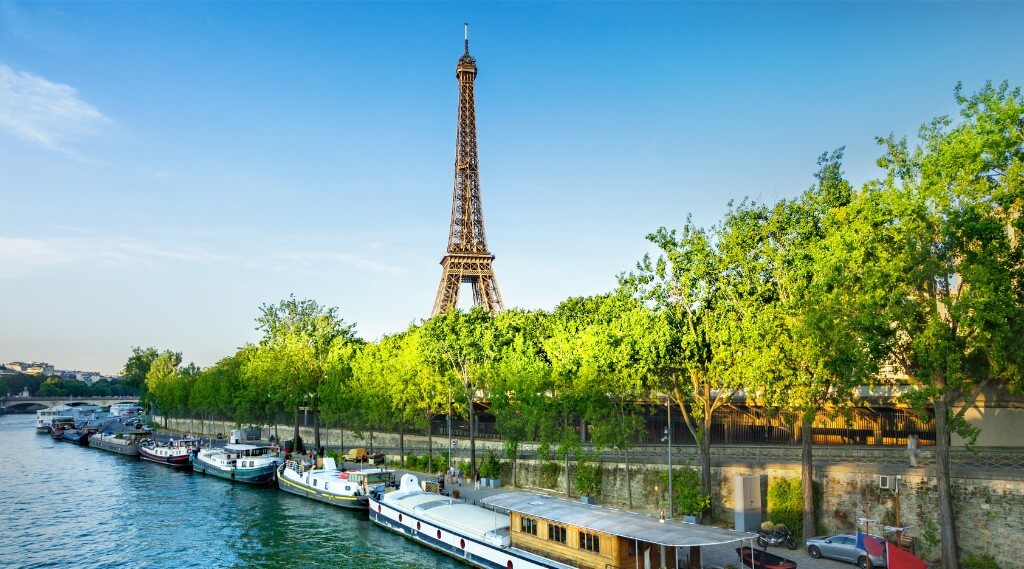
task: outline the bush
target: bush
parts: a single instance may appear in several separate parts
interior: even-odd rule
[[[673,469],[672,485],[673,489],[673,508],[674,514],[694,515],[699,516],[710,508],[711,495],[702,493],[699,473],[695,469],[687,467]],[[668,486],[668,473],[661,473],[662,482],[667,489]]]
[[[481,462],[479,469],[479,473],[482,478],[496,478],[500,475],[501,465],[499,460],[493,450],[488,450],[485,457]]]
[[[770,481],[768,486],[767,509],[769,518],[777,523],[781,523],[791,530],[794,536],[799,539],[803,534],[803,506],[802,483],[799,479],[776,478]],[[822,493],[820,484],[815,483],[813,487],[815,503],[815,521],[819,520],[821,516]]]
[[[543,463],[541,467],[541,484],[543,488],[554,489],[558,482],[558,477],[561,471],[560,465],[556,462],[550,460]]]
[[[596,455],[583,455],[577,462],[574,472],[574,480],[576,488],[580,495],[596,496],[600,494],[601,486],[601,468]]]
[[[993,556],[986,553],[972,553],[960,559],[962,569],[999,569],[999,566]]]

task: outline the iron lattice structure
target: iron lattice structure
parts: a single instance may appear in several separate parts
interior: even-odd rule
[[[453,205],[447,252],[441,261],[442,274],[432,313],[436,315],[457,305],[461,284],[469,282],[472,286],[474,304],[494,313],[502,309],[503,304],[492,265],[495,256],[489,252],[486,241],[481,198],[475,113],[474,84],[477,73],[475,59],[469,54],[468,29],[467,25],[464,54],[458,60],[456,71],[459,87],[458,124],[457,129]]]

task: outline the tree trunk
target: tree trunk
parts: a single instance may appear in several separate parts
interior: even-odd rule
[[[570,468],[570,464],[569,453],[566,451],[565,462],[566,490],[566,496],[571,499],[571,487]]]
[[[319,456],[321,447],[320,426],[318,406],[314,405],[313,413],[314,423],[314,451],[317,456]]]
[[[429,463],[428,472],[433,472],[433,455],[432,432],[431,424],[428,418],[427,428],[428,446],[428,457]]]
[[[400,458],[401,464],[404,468],[405,462],[404,437],[404,423],[400,423],[399,427],[400,443]],[[426,472],[430,472],[430,468],[428,468]]]
[[[470,394],[469,401],[469,422],[470,444],[470,460],[471,464],[470,471],[471,479],[475,482],[477,473],[475,437],[476,433],[475,424],[475,410],[473,404],[473,398]]]
[[[703,429],[697,441],[699,451],[701,467],[700,478],[701,476],[701,490],[704,495],[712,495],[712,486],[710,458],[710,416],[704,422]],[[713,516],[710,506],[708,511],[701,514],[701,519],[702,523],[708,523]]]
[[[803,499],[803,536],[805,540],[815,537],[813,478],[813,465],[812,446],[813,438],[812,433],[814,414],[805,412],[801,432],[801,441],[802,445],[801,456],[801,475]]]
[[[297,405],[295,409],[295,416],[293,438],[292,437],[293,445],[293,452],[298,450],[299,435],[300,425],[300,407]]]
[[[952,501],[950,484],[949,459],[950,434],[948,426],[949,414],[949,405],[941,396],[934,404],[936,432],[935,459],[936,459],[935,471],[939,504],[939,520],[941,539],[942,568],[947,569],[955,569],[959,567],[958,558],[955,513]]]
[[[512,487],[518,487],[518,446],[512,459]]]
[[[625,448],[626,470],[627,494],[628,507],[631,509],[633,508],[632,492],[631,479],[631,471],[630,456],[629,447]]]
[[[373,454],[374,450],[373,449],[373,430],[372,427],[369,431],[369,454]]]

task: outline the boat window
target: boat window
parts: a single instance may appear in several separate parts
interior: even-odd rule
[[[600,552],[600,547],[599,536],[595,534],[580,532],[579,535],[579,548],[598,553]]]
[[[566,538],[567,534],[566,527],[548,523],[548,540],[554,541],[565,544],[567,540]]]
[[[528,533],[537,536],[537,521],[535,518],[525,517],[525,516],[521,518],[520,531],[524,533]]]

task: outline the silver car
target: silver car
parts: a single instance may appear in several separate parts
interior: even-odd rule
[[[821,557],[850,562],[862,568],[867,567],[867,552],[856,547],[856,535],[841,534],[833,536],[814,537],[806,541],[807,552],[812,557],[817,559]],[[871,558],[872,568],[878,568],[885,567],[884,559],[872,554]]]

